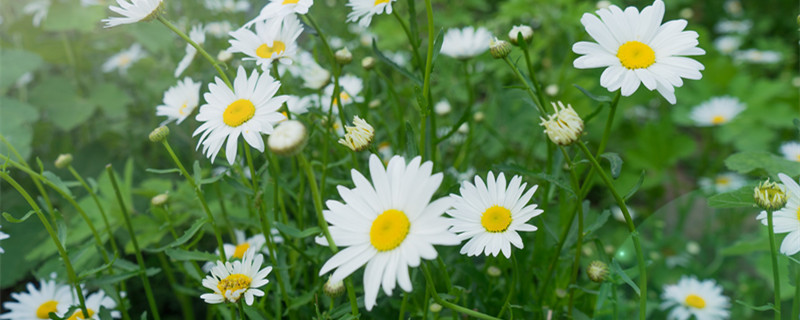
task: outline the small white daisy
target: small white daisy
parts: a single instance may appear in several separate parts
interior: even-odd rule
[[[694,121],[697,126],[705,127],[710,126],[718,126],[729,122],[745,109],[746,105],[737,98],[730,96],[723,96],[719,97],[714,97],[693,108],[689,116]]]
[[[492,39],[492,35],[485,27],[476,28],[469,26],[462,29],[458,29],[454,28],[450,29],[445,33],[441,50],[442,54],[458,59],[468,59],[480,55],[489,49],[489,44]]]
[[[204,0],[204,6],[210,11],[217,12],[221,11],[226,12],[244,12],[250,10],[250,3],[246,0]]]
[[[296,40],[302,32],[303,28],[300,22],[295,15],[289,15],[283,18],[272,21],[258,21],[255,25],[256,32],[243,28],[230,32],[233,39],[229,40],[231,47],[228,51],[243,53],[249,56],[246,60],[255,60],[266,71],[273,60],[279,59],[281,63],[290,64],[297,53],[298,48]]]
[[[187,43],[185,50],[185,55],[182,59],[178,64],[174,73],[174,77],[180,76],[188,67],[194,58],[198,50],[193,46]],[[205,41],[205,28],[201,25],[196,25],[192,27],[189,33],[190,39],[199,45],[202,45]]]
[[[635,7],[629,7],[623,10],[614,5],[596,11],[597,16],[585,12],[581,20],[587,32],[598,43],[583,41],[575,43],[572,48],[575,53],[582,55],[573,62],[574,67],[581,69],[606,67],[600,79],[600,84],[611,92],[620,89],[623,96],[631,96],[643,84],[649,90],[657,90],[671,105],[676,103],[674,88],[684,85],[682,78],[697,80],[702,77],[700,70],[704,70],[704,66],[696,60],[682,56],[702,55],[706,52],[698,47],[697,33],[693,31],[683,31],[687,24],[686,20],[674,20],[661,24],[664,14],[664,3],[660,0],[656,0],[652,6],[647,6],[640,13]]]
[[[330,258],[322,267],[319,274],[323,275],[335,269],[329,281],[334,282],[342,280],[366,264],[364,275],[365,305],[368,311],[376,305],[377,293],[382,286],[386,295],[391,295],[397,283],[406,292],[413,290],[408,267],[418,267],[423,259],[430,260],[438,257],[434,245],[457,245],[459,241],[456,236],[447,230],[449,222],[442,215],[452,202],[449,197],[440,198],[431,202],[432,197],[440,185],[443,175],[439,173],[431,174],[433,163],[429,161],[421,163],[421,157],[416,157],[407,164],[401,156],[393,156],[386,169],[378,156],[371,154],[369,161],[371,182],[355,169],[350,171],[356,188],[350,189],[339,185],[338,190],[345,203],[333,200],[327,201],[328,210],[324,211],[325,220],[331,225],[329,229],[334,242],[343,249]],[[317,237],[317,243],[327,245],[325,238]]]
[[[162,105],[157,106],[156,111],[156,116],[165,116],[169,118],[164,122],[177,120],[177,125],[181,123],[192,113],[199,103],[199,92],[202,84],[199,82],[195,82],[190,78],[186,77],[175,86],[170,88],[165,92]]]
[[[338,114],[338,106],[340,102],[343,107],[355,102],[360,103],[364,101],[364,98],[360,96],[361,91],[363,88],[363,82],[359,77],[350,74],[340,77],[339,81],[340,87],[339,98],[333,100],[333,113]],[[331,105],[331,99],[334,89],[334,84],[329,84],[323,91],[323,95],[321,98],[321,107],[324,112],[328,112],[328,110]]]
[[[227,37],[233,29],[233,27],[230,22],[226,21],[219,21],[217,22],[210,22],[205,25],[205,31],[211,35],[218,38]]]
[[[306,96],[301,98],[296,96],[290,96],[286,102],[287,107],[289,112],[296,115],[303,114],[307,112],[309,108],[312,104],[312,96]]]
[[[204,97],[207,103],[201,106],[196,120],[204,123],[194,131],[193,137],[201,133],[197,148],[203,145],[203,153],[213,162],[223,144],[227,139],[226,156],[229,164],[233,164],[236,157],[239,135],[243,136],[247,144],[259,151],[264,152],[264,141],[260,134],[270,134],[275,125],[286,117],[277,111],[288,98],[286,95],[274,96],[281,84],[267,74],[259,74],[254,70],[248,79],[245,69],[240,66],[233,84],[233,91],[217,76],[214,83],[209,84],[209,92],[205,93]]]
[[[124,17],[109,17],[108,19],[104,19],[101,21],[106,23],[105,27],[108,28],[124,24],[130,24],[145,20],[153,19],[162,5],[162,0],[116,0],[119,6],[109,6],[110,10],[123,16]]]
[[[117,69],[120,74],[126,74],[129,67],[139,60],[146,56],[140,44],[134,43],[131,47],[116,54],[109,58],[102,66],[102,71],[107,73]]]
[[[309,8],[313,5],[313,0],[270,0],[270,2],[262,8],[258,16],[244,25],[243,28],[247,28],[259,21],[264,21],[275,18],[282,18],[288,15],[295,14],[299,14],[303,15],[308,13]]]
[[[459,240],[470,240],[461,248],[460,253],[470,256],[476,256],[481,254],[497,256],[501,251],[506,258],[510,258],[512,244],[519,249],[523,249],[523,242],[517,231],[536,231],[537,227],[525,223],[532,218],[541,214],[544,210],[537,210],[537,204],[527,205],[539,186],[534,186],[525,193],[526,183],[522,183],[521,176],[514,176],[507,187],[505,175],[501,172],[496,179],[491,170],[488,174],[486,185],[479,175],[474,177],[474,184],[467,181],[462,182],[460,189],[460,195],[450,194],[453,201],[453,208],[446,211],[453,218],[451,231],[457,233]]]
[[[772,64],[780,62],[782,58],[781,54],[779,52],[775,51],[752,49],[734,52],[733,56],[734,60],[739,62],[743,62],[755,64]]]
[[[266,239],[263,234],[259,233],[247,238],[244,230],[234,229],[235,244],[223,243],[223,248],[227,260],[242,259],[247,250],[252,249],[264,254],[269,254],[268,248],[266,246]],[[273,228],[271,231],[275,243],[283,243],[283,238],[279,234],[278,230]],[[208,262],[203,266],[203,270],[207,272],[214,266],[214,262]],[[214,251],[217,256],[219,253],[218,249]]]
[[[731,172],[720,174],[713,178],[713,180],[710,178],[704,177],[698,180],[698,183],[703,190],[707,192],[722,193],[733,191],[745,186],[747,182],[746,178],[739,174]]]
[[[794,255],[800,252],[800,185],[787,175],[780,173],[778,176],[785,187],[787,198],[786,204],[782,210],[773,212],[773,225],[775,233],[788,233],[783,241],[779,251],[788,256]],[[764,225],[768,225],[767,216],[767,211],[762,211],[757,217]]]
[[[800,162],[800,142],[788,142],[781,145],[780,150],[783,156],[788,160]]]
[[[753,25],[752,21],[748,20],[735,21],[733,20],[720,20],[715,26],[715,31],[719,33],[726,34],[734,33],[739,34],[748,34]]]
[[[24,14],[32,14],[32,24],[37,27],[39,27],[42,21],[47,17],[51,4],[51,0],[39,0],[37,1],[32,1],[28,3],[24,6],[22,10]]]
[[[15,293],[11,293],[11,298],[16,301],[8,301],[3,303],[3,307],[9,311],[0,315],[0,319],[49,319],[48,313],[52,312],[61,318],[69,308],[72,303],[71,287],[65,285],[57,284],[55,280],[51,279],[46,281],[41,278],[38,290],[33,283],[28,283],[26,287],[28,292]]]
[[[741,37],[737,36],[722,36],[715,39],[713,43],[714,47],[720,52],[724,54],[729,55],[738,50],[742,42]]]
[[[225,302],[237,303],[243,294],[247,305],[252,305],[254,301],[254,296],[264,296],[264,292],[258,288],[264,286],[269,282],[265,277],[271,272],[272,267],[268,266],[261,270],[263,255],[256,253],[256,249],[248,249],[244,255],[243,259],[224,263],[220,261],[210,270],[211,274],[204,278],[202,282],[203,286],[214,291],[213,293],[205,293],[200,296],[206,303],[213,304]]]
[[[383,13],[388,14],[392,14],[392,2],[397,0],[349,0],[347,6],[351,7],[353,11],[348,14],[347,18],[347,22],[351,22],[358,21],[359,26],[365,27],[369,26],[374,15]]]
[[[68,319],[69,320],[87,319],[100,320],[99,314],[101,308],[109,309],[112,318],[121,318],[121,314],[120,311],[114,310],[117,305],[115,301],[101,290],[92,294],[91,294],[86,298],[85,302],[90,318],[84,318],[81,310],[77,309]]]
[[[687,320],[693,316],[698,320],[719,320],[729,318],[730,314],[729,310],[730,306],[729,298],[722,294],[722,287],[718,285],[712,280],[699,281],[694,277],[689,277],[683,276],[676,285],[665,285],[662,297],[663,301],[661,305],[662,310],[673,308],[669,313],[667,319],[672,320]]]
[[[317,90],[321,89],[330,83],[331,79],[331,73],[320,66],[309,52],[304,51],[300,53],[298,58],[299,62],[297,71],[290,71],[293,75],[301,77],[304,82],[304,86],[311,89]]]

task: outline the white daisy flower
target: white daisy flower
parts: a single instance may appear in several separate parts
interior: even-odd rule
[[[226,21],[219,21],[217,22],[210,22],[205,25],[205,31],[211,35],[218,38],[227,37],[229,33],[234,29],[230,22]]]
[[[333,100],[333,114],[338,114],[338,109],[337,105],[341,102],[342,107],[346,106],[355,102],[360,103],[364,101],[364,98],[360,96],[361,91],[363,88],[363,82],[359,77],[348,74],[339,78],[340,87],[339,98]],[[334,89],[334,84],[329,84],[323,91],[323,95],[321,98],[321,107],[324,112],[327,112],[331,105],[331,99]]]
[[[331,79],[331,73],[320,66],[309,52],[303,50],[298,56],[298,63],[290,65],[283,65],[287,66],[290,73],[303,79],[305,87],[316,90],[321,89],[330,83]],[[296,69],[293,67],[297,65]]]
[[[787,202],[783,209],[773,213],[773,224],[775,233],[788,233],[783,241],[779,251],[788,256],[794,255],[800,252],[800,185],[787,175],[780,173],[778,176],[785,187],[787,198]],[[767,216],[767,211],[762,211],[757,217],[764,225],[768,225]]]
[[[179,63],[174,73],[174,77],[178,77],[186,70],[194,58],[198,50],[193,46],[187,43],[185,50],[185,55]],[[199,45],[202,45],[205,41],[205,30],[202,25],[194,25],[190,31],[189,34],[190,39]]]
[[[234,229],[235,244],[231,244],[227,243],[223,244],[223,249],[227,260],[242,259],[247,250],[252,249],[264,254],[269,255],[268,249],[266,246],[266,239],[263,234],[259,233],[247,238],[244,230]],[[275,243],[282,243],[283,239],[279,234],[278,230],[273,228],[271,231]],[[207,262],[202,268],[206,273],[214,266],[214,262]],[[215,250],[215,254],[219,256],[219,249]]]
[[[736,190],[746,185],[747,181],[745,177],[739,174],[731,172],[720,174],[713,178],[713,179],[705,177],[699,179],[698,182],[699,186],[705,191],[711,193],[723,193]]]
[[[800,142],[788,142],[781,145],[780,150],[783,156],[788,160],[800,162]]]
[[[429,161],[421,163],[421,157],[416,157],[407,164],[401,156],[395,156],[389,161],[388,168],[384,167],[378,156],[371,154],[369,162],[371,182],[354,168],[351,172],[355,188],[337,187],[344,203],[333,200],[327,201],[328,210],[324,211],[325,220],[332,225],[329,229],[332,237],[337,245],[344,248],[328,260],[320,269],[320,276],[334,270],[330,282],[339,282],[365,264],[364,281],[366,310],[371,310],[375,305],[380,286],[390,296],[397,283],[407,293],[413,288],[407,267],[418,267],[422,259],[436,259],[437,253],[433,245],[457,245],[459,241],[456,236],[447,230],[449,222],[442,215],[452,202],[449,196],[430,201],[442,181],[442,173],[431,174],[433,163]],[[317,237],[317,243],[327,245],[325,238]]]
[[[510,258],[512,244],[519,249],[523,249],[523,242],[517,231],[536,231],[537,227],[525,223],[532,218],[541,214],[544,210],[537,210],[537,204],[527,205],[538,187],[534,186],[525,193],[526,183],[522,183],[521,176],[514,176],[507,187],[505,175],[501,172],[495,180],[494,174],[490,171],[487,177],[486,185],[479,175],[474,177],[474,184],[464,180],[460,188],[460,195],[450,194],[453,201],[453,208],[446,211],[453,219],[450,231],[457,233],[459,240],[470,240],[461,248],[460,253],[470,256],[477,256],[481,254],[497,256],[501,251],[506,258]]]
[[[192,113],[199,103],[199,94],[201,83],[195,82],[190,78],[186,77],[175,86],[170,88],[165,92],[162,105],[157,106],[156,111],[156,116],[165,116],[169,118],[165,122],[176,120],[178,125],[182,122]]]
[[[131,47],[116,54],[109,58],[102,66],[102,71],[107,73],[117,69],[120,74],[126,74],[129,67],[139,60],[146,56],[140,44],[134,43]]]
[[[297,115],[306,113],[312,104],[312,96],[306,96],[301,98],[296,96],[290,96],[286,102],[288,110],[291,113]]]
[[[726,34],[732,33],[743,34],[748,34],[753,24],[750,20],[735,21],[731,20],[720,20],[715,26],[715,31],[719,33]]]
[[[714,47],[720,52],[724,54],[729,55],[738,50],[741,45],[742,41],[739,36],[722,36],[715,39],[713,43]]]
[[[106,23],[105,28],[115,27],[116,26],[126,24],[130,24],[145,20],[153,19],[160,9],[162,4],[162,0],[116,0],[119,6],[109,6],[110,10],[123,16],[124,17],[109,17],[108,19],[104,19],[101,21]]]
[[[33,283],[28,283],[26,287],[28,292],[15,293],[11,293],[11,298],[16,301],[8,301],[3,303],[3,307],[9,312],[0,315],[0,319],[49,319],[48,313],[52,312],[61,318],[72,304],[71,288],[66,285],[57,284],[55,280],[51,279],[47,281],[41,278],[38,290]]]
[[[268,266],[261,270],[263,255],[256,253],[256,249],[248,249],[244,255],[243,259],[224,263],[220,261],[210,270],[211,274],[204,278],[202,282],[203,286],[214,291],[213,293],[205,293],[200,296],[206,303],[213,304],[225,302],[237,303],[243,294],[247,305],[252,305],[254,301],[254,296],[264,296],[264,292],[258,288],[264,286],[269,282],[265,277],[271,272],[272,267]]]
[[[205,0],[204,5],[209,11],[213,11],[220,12],[218,11],[231,12],[244,12],[250,10],[250,3],[246,0]]]
[[[243,28],[247,28],[259,21],[264,21],[275,18],[282,18],[288,15],[295,14],[299,14],[303,15],[308,13],[309,8],[313,5],[313,0],[270,0],[270,2],[262,8],[258,16],[244,25]]]
[[[480,55],[489,49],[489,44],[493,37],[491,33],[486,28],[482,27],[475,29],[471,25],[462,29],[452,28],[445,33],[441,50],[442,54],[458,59],[468,59]]]
[[[699,281],[694,277],[689,277],[683,276],[676,285],[668,285],[664,287],[663,300],[661,307],[663,309],[673,308],[666,319],[673,320],[687,320],[693,316],[698,320],[719,320],[729,318],[730,314],[729,310],[730,306],[729,298],[722,294],[722,287],[717,284],[712,280]]]
[[[8,239],[10,236],[10,235],[5,233],[1,231],[0,232],[0,240]],[[4,250],[1,246],[0,249],[0,253],[4,253]],[[1,225],[0,227],[2,227]]]
[[[452,109],[451,105],[448,100],[444,99],[443,99],[434,105],[434,111],[437,115],[442,116],[446,115],[450,113]]]
[[[39,27],[42,21],[47,17],[51,4],[50,0],[39,0],[37,1],[32,1],[26,4],[22,9],[23,13],[32,15],[32,24],[37,27]]]
[[[383,13],[388,14],[392,14],[392,2],[397,0],[349,0],[347,6],[351,7],[353,11],[348,14],[347,18],[347,22],[353,22],[358,21],[359,26],[365,27],[369,26],[374,15]]]
[[[635,7],[627,7],[625,11],[614,5],[595,11],[600,18],[586,12],[580,20],[588,33],[598,43],[583,41],[573,44],[573,52],[583,55],[573,62],[574,67],[581,69],[606,67],[600,79],[600,84],[611,92],[620,89],[623,96],[631,96],[643,84],[649,90],[657,90],[671,105],[676,103],[674,88],[684,85],[682,78],[697,80],[702,77],[700,70],[704,70],[704,66],[696,60],[682,56],[702,55],[706,52],[698,47],[697,33],[693,31],[683,31],[687,24],[686,20],[674,20],[661,24],[664,14],[664,3],[660,0],[656,0],[652,6],[645,7],[640,14]]]
[[[714,97],[707,101],[693,108],[689,116],[694,121],[697,126],[705,127],[710,126],[718,126],[729,122],[745,109],[746,105],[737,98],[730,96],[721,96],[719,97]]]
[[[112,318],[121,318],[121,314],[120,311],[114,310],[117,305],[115,301],[101,290],[87,296],[85,302],[90,318],[83,318],[82,310],[78,309],[72,313],[68,320],[88,319],[96,320],[100,319],[99,315],[101,307],[109,310]]]
[[[781,54],[779,52],[775,51],[752,49],[734,52],[733,57],[735,61],[757,64],[772,64],[780,62],[782,58]]]
[[[260,134],[268,134],[272,132],[274,125],[286,118],[278,110],[289,97],[285,96],[274,96],[281,84],[267,74],[259,74],[254,70],[248,79],[245,69],[240,66],[233,84],[233,91],[217,76],[214,83],[209,84],[209,92],[205,93],[204,97],[207,103],[201,106],[196,120],[204,123],[194,131],[193,137],[201,133],[197,148],[203,145],[203,153],[213,161],[227,138],[226,157],[229,164],[233,164],[236,157],[239,135],[243,136],[247,144],[259,151],[264,152],[264,141]]]
[[[228,51],[244,53],[250,57],[243,60],[255,60],[265,71],[273,60],[280,59],[280,63],[291,64],[294,57],[297,53],[298,48],[296,40],[302,32],[303,28],[300,22],[295,15],[288,15],[281,20],[269,21],[260,21],[256,23],[255,28],[256,32],[243,28],[230,32],[233,39],[229,40],[231,47]]]

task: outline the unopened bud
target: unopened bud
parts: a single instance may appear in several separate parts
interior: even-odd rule
[[[595,260],[590,263],[586,270],[588,277],[593,281],[598,283],[603,282],[608,274],[609,270],[607,265],[603,261]]]
[[[302,122],[295,120],[288,120],[280,123],[269,136],[267,143],[271,151],[278,155],[289,156],[296,154],[305,146],[307,135],[307,131]]]
[[[429,305],[429,311],[433,313],[437,313],[441,311],[443,307],[439,304],[437,303],[433,303]]]
[[[485,118],[485,114],[483,112],[479,111],[474,113],[473,118],[476,123],[482,122]]]
[[[345,47],[335,52],[335,59],[338,63],[342,65],[346,65],[352,62],[353,57],[351,52]]]
[[[160,126],[152,131],[149,135],[149,138],[151,142],[160,142],[167,138],[168,134],[169,136],[169,131],[168,127],[164,126]]]
[[[344,293],[345,289],[344,283],[342,281],[332,282],[330,278],[329,278],[323,286],[323,292],[330,297],[333,298],[340,296]]]
[[[361,62],[362,67],[367,70],[370,70],[375,66],[376,62],[375,58],[371,57],[365,57]]]
[[[217,58],[218,60],[222,62],[226,62],[232,59],[233,55],[230,51],[226,50],[222,50],[218,53]]]
[[[55,161],[55,166],[60,169],[66,167],[70,165],[74,157],[70,154],[60,154]]]
[[[530,42],[532,38],[534,31],[530,26],[526,25],[519,25],[517,26],[513,26],[508,35],[511,43],[515,45],[519,45],[518,40],[519,35],[521,32],[524,42]]]
[[[495,38],[490,41],[490,52],[493,57],[497,59],[502,59],[508,56],[511,51],[511,44],[506,41]]]
[[[374,128],[364,120],[355,115],[353,122],[355,126],[345,126],[346,133],[344,137],[337,142],[348,147],[353,151],[362,151],[368,148],[374,137]]]
[[[582,134],[584,127],[583,121],[569,104],[566,107],[560,100],[558,104],[554,103],[552,104],[556,112],[555,114],[549,115],[547,119],[539,117],[543,121],[539,124],[545,127],[544,131],[552,142],[558,145],[567,146],[579,140]]]
[[[498,267],[494,266],[490,266],[487,270],[487,274],[492,277],[499,277],[502,273],[502,272]]]
[[[374,109],[379,107],[381,103],[381,100],[377,99],[374,99],[370,101],[368,105],[369,108]]]
[[[163,194],[159,194],[151,198],[151,204],[154,206],[161,206],[167,203],[168,199],[168,194],[164,193]]]
[[[754,190],[754,199],[757,205],[763,209],[769,211],[775,211],[781,209],[786,204],[787,200],[783,185],[771,181],[767,180],[760,183]]]

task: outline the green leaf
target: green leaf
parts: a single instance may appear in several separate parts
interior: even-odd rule
[[[642,170],[641,174],[637,182],[631,189],[624,197],[623,200],[627,202],[634,194],[638,191],[642,184],[646,175],[646,171]]]
[[[444,30],[440,29],[437,33],[437,36],[435,37],[434,48],[433,52],[432,63],[436,61],[441,50],[443,43]],[[374,38],[373,41],[374,43]]]
[[[196,221],[190,228],[185,231],[183,235],[171,243],[162,247],[154,249],[144,249],[144,251],[151,252],[160,252],[172,248],[180,246],[187,242],[208,222],[208,218],[202,218]]]
[[[393,61],[384,55],[378,48],[375,40],[373,39],[372,43],[372,47],[373,51],[378,58],[385,63],[403,75],[407,77],[418,85],[423,85],[423,80],[409,71],[393,62]]]
[[[548,174],[541,172],[535,172],[514,164],[506,165],[508,164],[495,165],[498,171],[506,171],[515,172],[520,174],[538,179],[547,181],[564,190],[568,192],[573,195],[575,195],[575,193],[568,183],[562,179],[557,176]]]
[[[53,122],[57,127],[63,130],[68,131],[89,119],[94,112],[95,107],[85,99],[78,96],[77,91],[73,82],[65,78],[57,76],[53,76],[44,79],[30,91],[30,102],[38,107],[43,111],[46,118]]]
[[[178,168],[164,169],[160,169],[148,168],[147,167],[146,172],[149,172],[159,174],[177,173],[181,173],[181,172]]]
[[[71,192],[64,182],[62,181],[60,177],[49,171],[45,171],[42,173],[42,177],[43,176],[57,187],[67,195],[71,197],[73,197]]]
[[[300,239],[319,234],[323,231],[318,227],[313,227],[303,230],[302,231],[292,226],[286,225],[276,221],[275,225],[278,230],[294,238]]]
[[[577,88],[579,90],[585,95],[591,99],[598,102],[610,102],[613,100],[609,97],[605,96],[598,96],[591,93],[577,84],[573,84],[573,86]]]
[[[32,72],[42,66],[44,61],[40,56],[32,52],[14,49],[2,49],[0,52],[0,76],[0,92],[4,92],[11,86],[17,82],[21,76],[28,72]],[[4,113],[3,118],[7,117]]]
[[[115,255],[112,260],[107,263],[95,268],[83,271],[78,276],[79,279],[82,279],[90,275],[92,275],[98,273],[107,269],[113,265],[117,258],[117,255]]]
[[[138,268],[134,270],[121,273],[116,273],[113,275],[104,275],[100,277],[92,279],[86,281],[86,284],[90,286],[98,286],[106,284],[116,284],[132,277],[137,276],[141,273]],[[148,268],[145,273],[148,277],[153,276],[159,273],[161,269],[159,268]]]
[[[616,179],[618,178],[621,172],[623,161],[617,153],[612,153],[608,152],[610,153],[605,153],[599,156],[606,159],[610,162],[610,170],[613,178]]]
[[[419,154],[417,147],[417,139],[415,139],[414,130],[410,122],[406,121],[406,157],[413,157]]]
[[[36,108],[28,104],[6,97],[0,96],[0,127],[0,132],[6,139],[20,154],[23,158],[27,159],[31,153],[31,144],[33,140],[33,133],[32,124],[39,119],[39,113]],[[0,143],[0,154],[11,155],[10,151],[4,143]],[[5,76],[7,70],[1,69],[0,76]]]
[[[122,119],[126,117],[127,113],[126,106],[130,105],[134,100],[117,86],[110,83],[102,83],[93,88],[88,100],[93,106],[103,111],[106,116],[111,119]]]
[[[735,302],[749,309],[760,311],[775,310],[773,304],[771,303],[767,303],[766,305],[758,306],[754,306],[745,302],[741,300],[736,300]]]
[[[733,256],[749,254],[755,252],[763,251],[768,250],[769,246],[768,239],[766,238],[759,238],[757,239],[744,239],[736,242],[732,245],[721,250],[720,254],[724,256]]]
[[[755,207],[753,192],[754,193],[752,186],[747,186],[730,192],[722,193],[714,195],[708,198],[708,205],[713,208],[727,208],[750,207]]]
[[[725,161],[726,166],[730,169],[744,174],[759,170],[764,170],[771,176],[777,176],[778,173],[783,173],[792,176],[800,175],[800,166],[795,162],[772,154],[768,152],[760,151],[747,151],[734,154],[728,157]]]
[[[53,2],[48,12],[47,18],[42,23],[42,29],[48,31],[66,31],[70,30],[85,31],[99,30],[100,20],[106,17],[105,8],[102,6],[78,6],[72,3]]]
[[[31,210],[26,213],[22,218],[18,219],[14,218],[12,215],[7,212],[3,212],[2,215],[8,222],[13,223],[20,223],[26,221],[29,217],[35,213],[35,211]]]
[[[623,271],[616,259],[612,259],[611,269],[613,273],[619,275],[622,280],[627,284],[635,291],[637,295],[640,295],[640,291],[639,287],[635,284],[625,271]]]
[[[185,261],[189,260],[202,261],[215,261],[219,259],[219,256],[210,253],[193,250],[187,250],[171,248],[166,250],[165,253],[171,258],[178,261]]]

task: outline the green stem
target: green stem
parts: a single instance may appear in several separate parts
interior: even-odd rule
[[[166,139],[162,141],[162,143],[169,154],[178,167],[182,174],[191,185],[206,214],[213,229],[217,241],[220,259],[223,263],[228,261],[225,255],[224,247],[220,232],[212,214],[205,199],[201,188],[197,184],[193,177],[186,170],[170,146]]]
[[[197,50],[205,59],[209,61],[216,70],[225,84],[230,88],[233,88],[232,84],[225,73],[215,59],[209,55],[207,51],[205,50],[199,45],[188,37],[184,32],[180,30],[174,25],[163,17],[162,15],[158,15],[157,19],[161,22],[168,28],[174,32]]]
[[[247,319],[245,315],[244,308],[244,303],[243,299],[240,299],[238,303],[239,316],[241,320]]]
[[[537,79],[530,56],[530,51],[528,47],[528,43],[524,40],[521,42],[519,42],[520,46],[523,50],[523,52],[526,63],[528,69],[529,75],[532,81],[536,91],[538,99],[540,105],[545,106],[545,100],[542,94],[541,86]]]
[[[774,292],[774,308],[775,312],[774,316],[775,320],[780,320],[781,318],[780,279],[778,261],[777,257],[778,253],[775,239],[773,219],[773,211],[767,211],[768,231],[771,259],[773,272]]]
[[[408,296],[410,294],[408,294],[404,292],[403,294],[402,292],[403,298],[401,302],[400,309],[398,315],[399,315],[398,319],[401,320],[405,320],[405,309],[407,304]]]
[[[795,288],[795,294],[793,303],[792,314],[791,319],[800,319],[800,278],[795,277],[797,278],[794,284]]]
[[[168,282],[174,294],[180,305],[182,314],[185,319],[194,319],[194,313],[191,307],[191,303],[184,294],[177,290],[178,285],[172,268],[169,263],[164,253],[158,253],[157,256],[166,276]]]
[[[79,283],[71,262],[67,253],[63,245],[47,219],[40,208],[28,193],[12,178],[5,171],[0,171],[0,177],[7,181],[12,187],[18,191],[29,204],[37,215],[54,243],[65,267],[69,281],[75,290],[79,301],[80,310],[85,318],[89,318],[89,313],[87,309],[81,285]]]
[[[577,210],[575,214],[578,218],[578,231],[575,256],[570,277],[570,283],[576,285],[570,291],[568,303],[568,313],[572,318],[573,311],[574,295],[577,285],[577,276],[579,271],[581,254],[582,252],[584,223],[582,197],[579,197],[577,203]],[[580,186],[576,172],[573,163],[566,150],[563,146],[559,146],[559,147],[570,170],[570,176],[572,185],[574,190],[579,190]]]
[[[626,223],[630,232],[632,240],[637,256],[638,267],[640,272],[640,279],[639,283],[640,293],[640,305],[639,316],[641,320],[645,320],[646,315],[647,293],[647,268],[642,249],[638,233],[629,212],[624,200],[619,194],[610,179],[605,173],[595,157],[581,140],[577,140],[577,144],[595,168],[597,173],[606,185],[620,208],[625,218]]]
[[[453,167],[460,169],[459,166],[466,158],[469,151],[472,138],[473,126],[473,115],[472,110],[475,100],[473,89],[471,85],[469,68],[467,59],[463,61],[464,85],[468,93],[468,101],[466,109],[466,119],[459,119],[466,121],[468,129],[467,136],[464,143],[461,147],[459,154],[454,162]],[[457,130],[463,122],[459,121],[450,131]]]
[[[430,77],[432,70],[432,64],[434,45],[434,27],[433,12],[431,0],[425,0],[427,20],[428,42],[426,61],[424,73],[423,89],[422,93],[425,97],[426,102],[421,111],[420,150],[420,154],[425,161],[430,141],[427,137],[426,127],[432,104],[430,89]]]
[[[501,319],[506,309],[508,310],[513,320],[513,311],[510,306],[511,298],[513,294],[515,286],[518,282],[518,275],[519,269],[516,257],[517,256],[512,253],[511,259],[513,268],[511,272],[512,274],[512,280],[509,284],[508,293],[503,306],[500,312],[497,317]]]
[[[146,267],[144,261],[130,218],[128,210],[121,193],[113,170],[110,164],[105,167],[114,190],[127,228],[130,235],[138,265],[139,265],[139,274],[142,281],[148,303],[151,311],[155,320],[159,320],[160,316],[158,312],[158,308],[152,293],[149,280],[146,274]]]
[[[408,26],[399,14],[398,10],[393,10],[393,14],[401,26],[405,33],[407,37],[412,48],[413,53],[413,57],[417,66],[421,66],[421,59],[419,55],[419,45],[416,40],[419,38],[414,37],[411,32]]]
[[[87,191],[94,201],[100,213],[107,230],[107,231],[112,248],[115,252],[119,252],[115,239],[113,235],[113,231],[110,224],[105,211],[97,195],[76,170],[70,165],[67,168],[71,173],[81,184]]]
[[[55,223],[56,219],[52,203],[46,191],[37,179],[33,179],[33,182],[37,189],[40,193],[44,201],[47,206],[49,215]],[[0,134],[0,140],[2,140],[12,154],[18,159],[19,163],[23,164],[26,168],[31,169],[31,168],[25,160],[11,144],[5,139],[4,135]]]
[[[543,105],[538,102],[538,98],[536,94],[528,82],[525,78],[520,72],[518,68],[506,57],[503,59],[512,70],[517,77],[520,82],[524,84],[526,91],[531,98],[533,103],[537,106],[542,116],[546,115],[546,112]]]
[[[475,318],[491,320],[495,320],[500,319],[477,311],[476,311],[460,306],[442,299],[436,291],[435,288],[432,276],[425,262],[421,264],[426,281],[427,290],[431,290],[433,299],[439,304],[452,310]]]

